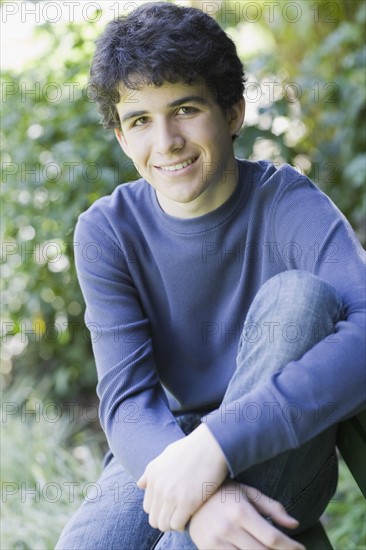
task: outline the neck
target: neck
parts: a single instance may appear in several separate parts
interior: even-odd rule
[[[238,177],[238,170],[235,158],[234,156],[229,167],[226,164],[226,169],[221,169],[221,175],[216,183],[211,185],[195,199],[189,202],[179,202],[171,200],[165,195],[156,190],[156,195],[159,203],[163,211],[174,217],[185,219],[199,217],[217,209],[228,200],[236,188]]]

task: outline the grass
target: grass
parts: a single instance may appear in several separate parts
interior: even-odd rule
[[[1,550],[25,549],[34,550],[53,549],[64,525],[73,512],[92,489],[90,483],[98,479],[101,468],[100,436],[96,435],[95,431],[85,427],[80,419],[75,424],[73,416],[64,413],[59,419],[58,410],[34,398],[26,397],[27,410],[34,409],[36,414],[3,414],[13,409],[10,404],[22,403],[24,396],[19,393],[10,399],[4,399],[2,425],[2,460],[1,483],[2,520],[0,546]]]
[[[339,481],[337,491],[329,505],[323,518],[322,522],[326,529],[333,546],[337,550],[366,550],[366,504],[362,494],[344,462],[341,459],[339,471]]]
[[[15,550],[19,549],[36,550],[53,549],[64,524],[93,488],[93,482],[99,477],[102,457],[100,432],[85,424],[80,416],[77,420],[70,413],[61,415],[47,403],[34,397],[34,391],[29,385],[12,392],[11,399],[4,399],[2,425],[2,470],[1,475],[2,529],[0,543],[1,550]],[[347,469],[341,461],[339,487],[322,520],[336,550],[366,550],[365,537],[365,502]],[[14,411],[14,404],[26,403],[28,410],[33,409],[36,414],[24,414],[25,408]],[[45,388],[37,388],[45,396]]]

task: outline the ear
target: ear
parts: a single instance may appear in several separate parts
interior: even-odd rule
[[[115,136],[120,146],[125,154],[126,155],[130,158],[128,145],[126,140],[121,129],[117,128],[114,129]]]
[[[228,110],[228,118],[231,134],[232,136],[239,133],[243,123],[245,114],[245,101],[242,97],[238,102],[231,106]]]

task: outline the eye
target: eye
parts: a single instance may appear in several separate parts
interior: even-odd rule
[[[141,116],[133,121],[131,126],[134,127],[138,126],[142,126],[146,124],[148,121],[148,117],[146,116]]]
[[[188,106],[183,106],[179,109],[177,114],[190,115],[194,114],[198,112],[198,109],[194,107]]]

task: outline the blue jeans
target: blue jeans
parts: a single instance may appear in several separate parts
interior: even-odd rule
[[[333,287],[311,274],[300,271],[286,271],[267,281],[258,292],[248,313],[239,345],[236,370],[229,384],[223,400],[228,406],[259,384],[263,384],[274,372],[283,369],[289,361],[298,359],[317,342],[333,332],[342,312],[341,303]],[[142,509],[143,491],[139,490],[130,476],[113,457],[105,468],[98,482],[100,488],[98,499],[85,501],[63,530],[56,549],[71,550],[178,550],[196,548],[188,533],[169,532],[163,533],[149,526],[147,514]],[[250,468],[235,478],[240,482],[253,486],[282,503],[291,515],[300,521],[299,532],[314,524],[321,515],[335,490],[337,482],[337,461],[335,451],[336,426],[332,426],[316,438],[296,450],[286,452],[266,462]],[[193,430],[200,421],[199,415],[183,415],[177,419],[186,434]],[[267,337],[258,338],[258,327],[268,327]],[[281,337],[269,331],[280,328]]]

